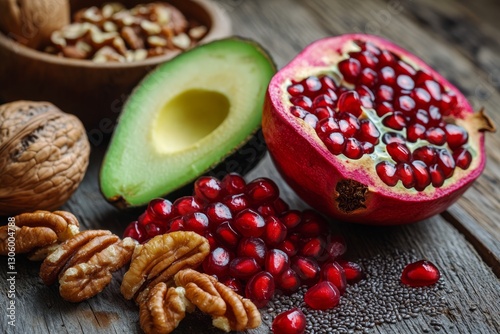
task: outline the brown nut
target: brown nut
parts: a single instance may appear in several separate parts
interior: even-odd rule
[[[230,288],[219,282],[213,277],[196,271],[191,269],[185,269],[177,273],[174,278],[176,285],[184,287],[186,298],[199,308],[203,312],[212,316],[214,326],[228,332],[232,330],[240,331],[258,327],[261,323],[261,318],[260,313],[254,303],[247,299],[242,297]],[[219,300],[223,301],[222,305]]]
[[[124,275],[121,287],[121,292],[126,299],[130,300],[136,296],[148,286],[154,287],[158,282],[168,282],[179,270],[187,268],[195,268],[201,264],[204,258],[208,255],[210,248],[208,240],[194,232],[178,231],[156,236],[146,243],[132,261],[129,269]]]
[[[75,115],[66,114],[50,103],[43,102],[17,101],[0,106],[0,167],[0,215],[11,215],[36,209],[53,210],[65,203],[79,185],[86,171],[90,150],[90,146],[85,129],[79,119]]]
[[[165,283],[161,282],[153,287],[148,294],[146,300],[139,305],[140,308],[139,313],[141,327],[145,333],[166,334],[171,333],[185,316],[186,311],[191,312],[194,310],[194,306],[187,300],[184,294],[185,292],[184,288],[168,287]]]

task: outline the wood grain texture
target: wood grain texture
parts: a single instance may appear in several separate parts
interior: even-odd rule
[[[402,0],[348,1],[316,0],[312,1],[266,0],[243,1],[221,0],[220,4],[232,16],[235,34],[258,40],[271,53],[279,67],[283,66],[305,46],[318,38],[349,32],[364,32],[382,35],[407,48],[435,67],[461,89],[471,100],[476,108],[484,105],[496,123],[500,125],[500,97],[495,68],[500,62],[489,61],[500,57],[498,48],[500,29],[496,16],[485,8],[499,9],[496,1],[483,0],[470,4],[466,1],[418,1]],[[437,216],[413,225],[381,228],[333,223],[335,228],[348,238],[349,258],[369,258],[379,254],[384,256],[396,251],[413,251],[420,257],[429,259],[438,265],[451,292],[446,295],[447,311],[437,318],[423,315],[394,324],[374,327],[371,333],[421,333],[428,328],[433,332],[431,321],[437,321],[442,325],[439,333],[500,333],[500,282],[495,273],[499,276],[500,240],[500,152],[500,136],[496,134],[487,137],[488,162],[484,173],[464,196],[442,216]],[[59,296],[57,286],[45,287],[38,277],[39,264],[30,262],[17,255],[16,300],[17,328],[8,327],[4,317],[0,322],[0,333],[139,333],[137,306],[125,300],[118,292],[123,270],[114,274],[114,280],[100,295],[79,304],[65,303]],[[82,184],[63,209],[73,212],[86,229],[105,228],[121,235],[126,224],[135,219],[140,211],[120,212],[105,201],[99,192],[98,173],[107,142],[103,142],[93,148],[89,169]],[[295,208],[307,207],[283,181],[272,164],[271,159],[267,156],[247,177],[247,181],[263,175],[277,180],[283,198]],[[220,333],[210,327],[210,319],[199,315],[189,315],[175,333]],[[6,269],[0,269],[0,286],[6,290]],[[250,332],[255,334],[268,333],[269,329],[264,326]],[[451,30],[449,21],[455,22]]]

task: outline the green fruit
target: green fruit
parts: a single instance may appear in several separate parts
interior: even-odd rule
[[[256,43],[236,38],[230,38],[199,46],[161,65],[141,82],[129,98],[123,110],[104,159],[100,175],[100,185],[102,193],[107,200],[119,207],[142,206],[153,198],[169,194],[191,183],[199,176],[209,171],[213,174],[219,172],[234,172],[244,173],[253,167],[266,150],[260,129],[263,105],[267,86],[276,69],[269,55]]]

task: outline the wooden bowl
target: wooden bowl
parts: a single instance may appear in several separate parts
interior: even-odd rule
[[[89,60],[79,60],[59,57],[21,45],[0,32],[0,100],[9,101],[19,100],[50,101],[66,112],[76,114],[82,121],[91,135],[100,137],[113,131],[116,118],[131,91],[145,75],[158,65],[172,58],[176,53],[168,54],[130,63],[95,63]],[[197,20],[208,28],[208,33],[199,43],[204,43],[229,36],[231,32],[230,19],[221,8],[209,0],[167,0],[187,16]],[[71,0],[72,11],[91,6],[102,4],[102,0]],[[121,0],[120,2],[129,8],[141,3],[154,2],[145,0]],[[92,138],[97,141],[102,138]]]

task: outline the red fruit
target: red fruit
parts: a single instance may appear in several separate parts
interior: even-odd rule
[[[209,202],[216,200],[220,197],[222,188],[221,189],[221,184],[219,180],[213,177],[209,176],[202,176],[196,180],[194,186],[194,190],[196,197],[202,200]]]
[[[229,222],[224,222],[219,225],[215,231],[215,235],[217,239],[219,242],[233,250],[235,250],[241,237],[239,233],[233,229],[233,228]]]
[[[257,262],[254,258],[250,257],[238,257],[230,261],[229,267],[229,274],[233,277],[244,280],[246,280],[250,278],[254,275],[262,270],[261,266]]]
[[[284,271],[288,269],[290,264],[288,255],[284,252],[278,249],[273,249],[268,251],[265,258],[265,263],[264,267],[266,271],[268,271],[272,276],[276,278],[280,276]]]
[[[200,212],[196,212],[194,213],[185,215],[183,218],[184,220],[184,230],[188,231],[192,231],[202,235],[208,230],[209,226],[209,222],[208,217],[204,214]]]
[[[364,277],[364,273],[363,270],[360,265],[354,262],[342,260],[339,260],[338,263],[343,268],[345,273],[346,279],[349,284],[353,284],[359,281]]]
[[[264,266],[264,260],[266,256],[267,246],[261,238],[251,237],[248,238],[242,238],[239,243],[237,249],[237,257],[251,257],[255,259],[259,266]]]
[[[273,205],[276,212],[276,215],[280,215],[281,214],[285,211],[289,210],[289,206],[288,205],[283,199],[279,198],[274,201]]]
[[[320,268],[316,260],[312,259],[313,258],[298,256],[292,258],[291,264],[291,268],[296,272],[299,277],[304,283],[309,285],[316,282],[320,276]]]
[[[265,222],[262,216],[255,211],[251,209],[245,209],[237,214],[233,222],[233,226],[242,236],[249,237],[260,237],[264,232]]]
[[[347,284],[346,276],[343,267],[336,262],[327,262],[322,266],[321,271],[321,279],[324,281],[328,281],[335,285],[338,289],[341,295],[345,292]]]
[[[271,180],[267,178],[258,178],[247,184],[245,192],[254,205],[258,205],[263,203],[272,202],[279,197],[279,190],[276,184]]]
[[[221,182],[221,186],[225,191],[227,193],[231,195],[239,194],[243,192],[245,188],[246,184],[245,179],[244,181],[243,177],[236,173],[229,173],[223,178]]]
[[[241,295],[245,294],[244,293],[244,287],[240,280],[230,277],[226,277],[219,281],[230,288],[237,293]]]
[[[304,211],[302,217],[302,221],[296,228],[295,232],[300,234],[304,238],[316,237],[327,233],[329,229],[328,224],[324,219],[324,218],[316,214],[311,211]]]
[[[298,308],[294,308],[276,316],[272,324],[272,328],[273,334],[301,334],[305,333],[306,323],[306,318],[302,311]]]
[[[123,238],[130,237],[142,243],[147,237],[143,227],[140,225],[138,221],[132,221],[126,228],[123,234]]]
[[[291,210],[286,212],[281,215],[280,219],[286,227],[290,230],[294,228],[301,223],[301,215],[300,211],[296,210]]]
[[[361,34],[351,34],[319,40],[309,46],[274,76],[269,85],[263,116],[262,129],[271,156],[282,176],[303,200],[315,209],[340,220],[369,224],[399,224],[415,222],[441,212],[458,199],[484,169],[485,162],[483,129],[493,130],[492,124],[483,113],[474,113],[472,108],[460,91],[422,61],[407,51],[379,37]],[[339,97],[333,113],[316,124],[315,133],[290,113],[290,102],[295,107],[309,108],[309,102],[325,94]],[[316,91],[294,95],[294,84],[318,73],[325,68],[334,68],[339,77],[326,74],[317,78],[321,82],[331,82],[328,88],[322,87]],[[415,154],[418,149],[423,153],[426,149],[436,151],[436,162],[431,155],[424,159]],[[403,152],[389,152],[388,144],[396,142],[407,149]],[[472,155],[464,153],[459,167],[461,173],[454,173],[460,153],[454,153],[462,147]],[[412,165],[413,160],[424,161],[430,176],[430,183],[421,164]],[[369,52],[373,45],[378,55]]]
[[[219,278],[226,277],[229,273],[229,265],[233,257],[233,256],[229,251],[222,247],[218,247],[213,250],[209,253],[205,259],[202,264],[203,269],[205,273],[211,275],[215,275]]]
[[[171,202],[165,199],[158,198],[150,201],[146,210],[147,214],[153,220],[168,221],[172,216],[173,207]]]
[[[261,271],[253,276],[247,283],[245,293],[246,298],[250,299],[258,308],[264,307],[273,296],[275,289],[275,285],[273,276],[269,273],[265,271]]]
[[[215,230],[214,229],[221,223],[232,219],[232,215],[230,209],[225,205],[219,202],[215,202],[207,205],[205,209],[205,213],[209,220],[211,225],[211,229]]]
[[[293,269],[289,268],[284,271],[276,281],[277,287],[282,290],[286,293],[292,293],[296,291],[300,286],[301,285],[301,281],[298,275]]]
[[[313,258],[318,260],[318,259],[322,258],[323,255],[325,251],[326,245],[326,241],[321,237],[313,237],[315,238],[310,238],[305,241],[304,242],[300,248],[298,253],[302,256],[309,257]]]
[[[285,240],[287,233],[287,227],[277,218],[273,216],[270,216],[265,219],[265,225],[264,232],[262,237],[266,244],[272,247],[278,246],[280,244]]]
[[[406,285],[413,287],[418,287],[429,286],[434,284],[438,281],[440,277],[440,273],[438,268],[432,263],[425,260],[421,260],[410,264],[405,267],[402,273],[401,278],[401,282]]]
[[[338,305],[340,298],[340,293],[336,286],[332,283],[328,281],[323,281],[308,289],[308,290],[304,296],[304,301],[307,305],[313,309],[318,310],[324,310],[332,308]]]
[[[195,197],[191,196],[185,196],[175,200],[173,204],[175,213],[182,216],[191,213],[197,212],[202,210],[203,204],[198,201]]]
[[[331,260],[334,260],[342,256],[346,253],[347,249],[347,246],[344,238],[340,236],[336,235],[332,235],[334,236],[329,236],[329,240],[326,246],[326,252]]]
[[[224,204],[230,209],[233,214],[235,214],[249,207],[250,206],[250,202],[248,198],[245,194],[241,194],[229,195],[223,198],[222,203]]]
[[[281,244],[279,244],[278,248],[283,251],[290,257],[291,257],[297,254],[298,250],[296,242],[293,242],[293,241],[289,239],[285,239]]]

